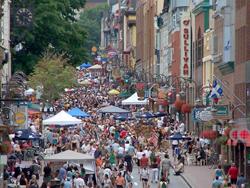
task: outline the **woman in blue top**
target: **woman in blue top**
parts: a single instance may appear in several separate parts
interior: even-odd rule
[[[218,177],[219,180],[223,180],[224,174],[223,170],[221,166],[222,165],[218,165],[217,169],[215,171],[215,177]]]

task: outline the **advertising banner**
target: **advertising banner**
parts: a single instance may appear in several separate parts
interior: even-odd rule
[[[181,62],[180,69],[181,74],[179,74],[183,77],[187,77],[187,78],[191,76],[191,28],[190,13],[188,12],[184,12],[181,18],[181,32],[180,36],[181,40]]]

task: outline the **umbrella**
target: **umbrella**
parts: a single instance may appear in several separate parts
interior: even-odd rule
[[[75,117],[79,117],[83,118],[90,117],[90,115],[83,111],[78,108],[74,108],[68,111],[70,112],[68,112],[71,116]]]
[[[92,66],[89,62],[85,63],[84,62],[81,66],[80,64],[80,68],[81,70],[86,69]]]
[[[161,112],[158,112],[154,113],[154,116],[157,117],[163,117],[168,115],[168,113]]]
[[[101,108],[96,112],[100,113],[130,113],[130,111],[123,109],[115,106],[109,105],[111,106],[108,106]]]
[[[40,137],[40,135],[34,132],[33,132],[29,129],[18,129],[17,131],[16,129],[15,135],[15,139],[20,140],[32,140],[39,139]]]
[[[136,118],[144,118],[149,119],[150,118],[154,118],[155,116],[153,113],[149,112],[144,112],[146,113],[136,115]]]
[[[131,117],[129,117],[123,114],[123,115],[114,116],[115,121],[116,120],[123,121],[129,120],[133,120],[133,118]]]
[[[107,93],[110,95],[119,95],[120,93],[118,90],[114,89],[111,90]]]
[[[178,132],[170,136],[169,137],[170,140],[191,140],[191,137],[187,137],[187,136],[181,134],[181,133]]]

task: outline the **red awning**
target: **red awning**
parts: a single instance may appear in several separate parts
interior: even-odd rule
[[[227,141],[227,145],[230,146],[236,146],[237,145],[237,141],[235,141],[229,138]]]
[[[250,147],[250,135],[249,135],[246,140],[246,147]]]

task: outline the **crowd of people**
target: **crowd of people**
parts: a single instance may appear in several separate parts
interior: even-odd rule
[[[53,105],[57,112],[61,110],[68,110],[74,107],[78,107],[88,113],[90,117],[82,119],[82,124],[75,127],[47,127],[43,130],[38,126],[41,121],[39,118],[35,118],[31,124],[33,131],[37,132],[42,131],[44,136],[45,154],[50,155],[67,150],[71,150],[89,155],[95,158],[96,165],[96,169],[94,173],[90,173],[85,169],[83,164],[69,163],[65,163],[55,170],[51,167],[51,163],[43,164],[39,157],[33,160],[32,164],[28,170],[22,167],[22,161],[18,160],[13,164],[5,168],[5,181],[11,176],[15,178],[15,184],[27,188],[44,188],[51,187],[74,188],[91,188],[95,187],[112,188],[131,188],[136,185],[132,172],[138,174],[142,183],[143,188],[148,188],[151,184],[155,184],[160,188],[166,187],[170,181],[169,174],[172,167],[175,175],[180,175],[184,170],[184,163],[190,164],[194,156],[196,163],[203,161],[211,154],[211,149],[209,144],[206,140],[194,138],[192,134],[185,131],[185,126],[183,122],[176,121],[172,116],[168,114],[162,117],[156,118],[149,120],[134,119],[125,121],[119,121],[114,119],[114,114],[101,114],[96,111],[106,105],[111,105],[120,106],[121,102],[120,98],[114,95],[108,95],[108,91],[113,87],[109,82],[102,84],[95,84],[88,86],[73,89],[64,93],[59,100],[55,101]],[[191,139],[167,141],[170,135],[175,133],[182,133]],[[216,177],[212,186],[217,187],[222,186],[219,182],[222,175],[217,168],[216,171]],[[232,184],[238,183],[234,178],[235,172],[231,169],[229,172]],[[19,145],[15,142],[15,149]],[[46,113],[42,116],[49,117]],[[15,150],[20,153],[20,148]],[[137,111],[144,109],[138,108]]]

